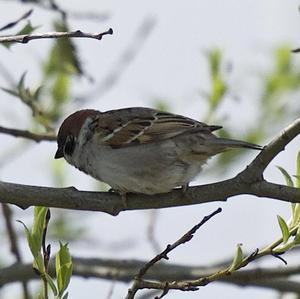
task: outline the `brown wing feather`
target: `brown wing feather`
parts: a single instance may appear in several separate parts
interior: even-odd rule
[[[159,111],[147,108],[126,108],[128,109],[123,109],[105,112],[98,116],[97,120],[97,126],[103,133],[102,138],[102,142],[113,147],[122,147],[136,144],[149,143],[155,141],[159,141],[174,137],[183,133],[189,130],[200,129],[211,131],[221,128],[220,126],[210,126],[205,124],[183,116]]]

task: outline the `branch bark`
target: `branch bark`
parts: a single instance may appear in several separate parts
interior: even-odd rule
[[[69,38],[88,38],[92,39],[101,40],[104,35],[110,35],[114,34],[112,28],[108,29],[108,30],[101,33],[86,33],[79,30],[74,31],[70,32],[52,32],[37,34],[23,35],[1,36],[0,39],[0,43],[12,43],[10,42],[22,43],[24,44],[37,39],[48,39]]]
[[[270,183],[263,179],[263,172],[267,166],[280,151],[300,133],[300,117],[289,126],[278,136],[265,147],[245,170],[233,178],[215,183],[191,187],[184,193],[178,189],[165,194],[159,194],[152,196],[141,194],[128,194],[127,199],[127,207],[125,208],[121,198],[118,194],[106,192],[98,192],[78,191],[74,187],[66,188],[55,188],[25,185],[11,183],[0,181],[0,202],[14,204],[24,208],[31,206],[41,206],[81,210],[99,211],[107,213],[111,215],[116,215],[122,211],[129,210],[152,209],[189,205],[200,204],[217,201],[225,201],[229,198],[243,194],[247,194],[295,203],[300,203],[300,189],[278,184]]]
[[[48,134],[39,134],[33,133],[27,130],[22,130],[0,126],[0,133],[10,135],[16,137],[21,137],[27,139],[32,140],[36,142],[47,141],[56,141],[56,136]]]

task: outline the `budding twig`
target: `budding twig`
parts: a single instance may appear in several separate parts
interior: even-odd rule
[[[68,38],[88,38],[92,39],[101,40],[104,35],[111,35],[113,34],[113,30],[114,29],[110,28],[108,30],[101,33],[86,33],[79,30],[78,30],[71,32],[51,32],[39,34],[33,34],[6,36],[4,36],[0,37],[0,43],[9,43],[13,42],[20,43],[27,43],[30,41],[38,39],[47,39]]]

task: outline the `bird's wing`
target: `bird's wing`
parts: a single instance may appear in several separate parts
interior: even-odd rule
[[[191,130],[202,130],[207,132],[211,132],[221,128],[220,126],[211,126],[180,115],[177,115],[148,108],[129,108],[104,112],[98,115],[92,125],[96,127],[102,144],[105,144],[116,148],[165,140],[176,136]]]

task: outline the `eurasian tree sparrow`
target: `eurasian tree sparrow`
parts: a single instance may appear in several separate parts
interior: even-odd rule
[[[97,179],[110,185],[113,189],[124,195],[128,192],[150,194],[165,193],[179,186],[186,187],[190,181],[194,179],[201,170],[203,164],[212,156],[231,148],[246,148],[261,150],[261,146],[237,140],[219,138],[211,132],[223,128],[220,126],[208,125],[186,117],[152,109],[135,107],[103,112],[88,109],[75,112],[64,120],[59,130],[57,140],[58,148],[54,159],[64,158],[73,166]]]

